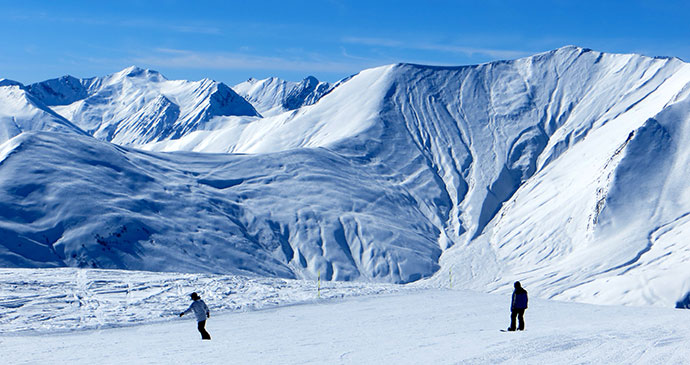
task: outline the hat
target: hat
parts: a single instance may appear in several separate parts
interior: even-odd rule
[[[192,294],[191,292],[191,296],[190,294],[192,300],[196,300],[200,299],[199,295],[195,292],[193,292]]]

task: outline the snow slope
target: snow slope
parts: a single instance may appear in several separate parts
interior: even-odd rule
[[[201,138],[183,137],[178,144],[165,148],[256,153],[302,147],[323,146],[352,160],[408,190],[428,219],[438,227],[437,244],[445,251],[438,280],[443,281],[451,271],[462,285],[480,290],[498,290],[518,279],[536,282],[538,295],[601,303],[651,304],[673,306],[690,292],[690,277],[682,270],[688,245],[671,241],[653,255],[648,253],[661,226],[665,232],[676,226],[681,229],[668,237],[682,235],[690,204],[671,195],[681,194],[685,179],[682,170],[669,177],[676,190],[661,197],[656,191],[665,184],[667,169],[659,164],[659,147],[667,144],[665,139],[682,139],[683,127],[661,128],[674,136],[644,136],[649,118],[662,119],[674,109],[672,124],[687,118],[686,102],[690,77],[688,65],[677,59],[608,54],[575,47],[564,48],[519,60],[460,67],[434,67],[404,64],[368,70],[340,84],[316,104],[291,113],[209,133]],[[683,161],[688,152],[681,147],[663,150],[664,159]],[[321,121],[319,129],[339,138],[312,138],[313,120]],[[352,124],[362,126],[351,133],[335,133],[333,129]],[[639,212],[640,221],[630,221],[629,211]],[[650,220],[647,211],[667,212]],[[614,212],[613,200],[627,203]],[[615,226],[606,222],[607,215],[619,223]],[[644,270],[639,266],[644,261],[652,262]],[[374,87],[353,86],[360,81]],[[248,145],[245,135],[256,136]],[[635,163],[656,168],[635,168]],[[628,277],[631,268],[640,273]],[[653,170],[658,178],[649,180]],[[665,258],[672,250],[674,258]]]
[[[437,228],[427,220],[408,193],[380,177],[325,149],[308,149],[261,155],[155,154],[138,152],[91,138],[43,133],[25,133],[12,140],[0,160],[0,267],[46,267],[69,266],[161,271],[229,273],[291,278],[315,278],[320,274],[324,280],[350,280],[409,282],[435,273],[441,252],[433,237],[438,236]]]
[[[208,128],[216,116],[259,116],[254,108],[225,84],[207,79],[194,82],[182,80],[168,80],[156,71],[142,69],[132,66],[112,75],[81,80],[68,76],[33,84],[28,87],[29,91],[60,114],[73,122],[97,138],[122,145],[143,143],[167,139],[174,139],[189,132]]]
[[[233,90],[250,102],[263,116],[272,116],[283,112],[297,109],[301,107],[314,104],[322,97],[331,90],[333,86],[328,83],[318,81],[314,76],[310,76],[299,82],[291,82],[275,78],[269,78],[261,80],[251,78],[244,82],[233,86]]]
[[[27,91],[20,83],[5,79],[0,79],[0,143],[6,142],[13,137],[18,135],[26,131],[48,131],[84,135],[85,133],[69,121],[59,115],[52,110]]]
[[[340,84],[330,93],[321,99],[317,104],[259,119],[233,118],[225,118],[224,124],[219,117],[218,128],[214,130],[192,132],[176,140],[153,143],[140,147],[147,150],[164,151],[189,151],[219,153],[268,153],[300,148],[327,147],[366,132],[377,122],[385,93],[390,84],[393,66],[385,66],[366,70]]]
[[[115,268],[261,274],[270,276],[348,280],[406,282],[432,276],[428,284],[439,285],[452,277],[459,287],[501,292],[518,278],[533,288],[533,295],[598,303],[670,306],[687,306],[690,278],[683,265],[690,247],[680,239],[686,234],[690,204],[685,193],[690,66],[677,59],[601,53],[577,47],[565,47],[526,58],[463,67],[440,67],[400,64],[366,70],[337,84],[313,104],[269,116],[217,116],[202,129],[184,128],[172,139],[161,140],[135,137],[142,149],[179,152],[174,154],[143,153],[81,138],[58,139],[42,133],[19,137],[1,148],[5,156],[0,164],[6,213],[0,227],[9,238],[0,257],[6,266],[93,266]],[[165,83],[158,74],[134,69],[118,77],[117,85]],[[255,81],[276,106],[279,87]],[[71,204],[71,183],[77,186],[87,204]],[[141,233],[124,235],[117,230],[130,225]],[[178,151],[233,153],[229,155],[189,154]],[[53,166],[70,166],[72,179]],[[76,103],[55,108],[66,114]],[[37,180],[36,188],[16,182]],[[52,194],[31,194],[44,189]]]
[[[56,323],[84,323],[99,317],[104,321],[97,330],[63,332],[37,331],[13,333],[2,331],[0,351],[8,363],[197,363],[368,364],[392,363],[477,364],[562,364],[585,363],[608,364],[685,364],[690,356],[690,328],[685,311],[662,308],[599,306],[532,299],[526,314],[526,332],[500,333],[509,323],[509,295],[483,294],[468,291],[428,290],[314,302],[314,283],[292,283],[288,281],[250,280],[191,276],[175,279],[163,273],[158,280],[153,273],[129,273],[119,277],[108,271],[80,271],[75,281],[72,269],[48,270],[56,277],[50,278],[42,272],[37,278],[27,278],[33,286],[45,285],[49,291],[40,300],[23,293],[14,302],[2,301],[5,307],[17,305],[1,318],[6,324],[7,317],[33,317],[37,322],[46,318],[35,311],[47,302],[50,294],[66,282],[78,282],[74,292],[52,298],[55,307],[72,316],[62,316]],[[211,307],[211,316],[206,326],[212,337],[211,341],[201,342],[193,319],[176,316],[190,304],[185,297],[195,284],[203,288],[202,297]],[[278,302],[310,294],[313,303],[258,310],[247,310],[239,305],[249,297]],[[126,321],[152,308],[162,315],[157,323],[119,328],[109,328],[132,322]],[[22,282],[23,272],[11,280],[12,274],[3,271],[2,283]],[[367,287],[341,283],[330,283],[338,293],[338,285],[357,290]]]
[[[606,98],[597,95],[581,100],[571,113],[570,120],[581,113],[586,124],[570,126],[568,121],[543,148],[545,152],[559,154],[557,160],[545,153],[536,160],[537,173],[521,185],[514,195],[506,201],[483,235],[474,241],[475,246],[486,245],[500,266],[499,276],[488,287],[501,288],[518,279],[531,282],[539,296],[596,303],[677,306],[690,292],[690,273],[684,269],[690,247],[679,238],[689,233],[685,220],[690,208],[686,195],[688,150],[683,146],[690,112],[687,95],[690,72],[686,64],[674,59],[646,59],[639,78],[629,77],[630,89],[612,104],[609,91]],[[466,260],[481,261],[475,248],[459,247],[445,256],[448,269],[461,267]],[[643,61],[632,56],[628,62],[618,62],[617,75]],[[593,106],[599,104],[606,108],[601,116],[592,115]]]
[[[189,305],[189,294],[196,291],[207,302],[214,315],[223,312],[244,312],[297,304],[323,302],[346,297],[416,291],[416,289],[399,285],[344,282],[323,282],[240,276],[149,272],[125,270],[59,268],[55,269],[0,269],[0,305],[3,309],[0,315],[0,333],[50,333],[94,329],[101,329],[167,321]]]
[[[22,87],[23,85],[20,83],[16,81],[3,78],[0,78],[0,86],[18,86]]]
[[[80,100],[87,98],[89,96],[88,89],[88,81],[85,82],[70,75],[58,78],[44,81],[27,86],[28,91],[40,100],[48,105],[55,106],[68,105]]]

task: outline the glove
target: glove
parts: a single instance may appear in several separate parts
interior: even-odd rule
[[[184,314],[185,313],[180,313],[179,317],[180,316],[181,318]]]
[[[210,318],[210,314],[211,313],[207,312],[207,318]]]

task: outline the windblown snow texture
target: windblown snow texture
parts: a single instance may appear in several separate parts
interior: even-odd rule
[[[85,137],[30,133],[3,144],[0,162],[6,216],[2,220],[3,235],[14,239],[3,242],[5,266],[74,266],[233,273],[251,272],[271,276],[349,280],[407,282],[430,277],[431,284],[443,284],[452,276],[454,285],[487,291],[504,291],[519,279],[537,296],[593,302],[675,306],[690,294],[690,276],[683,269],[689,247],[680,239],[690,228],[690,198],[684,189],[687,173],[686,126],[689,118],[690,66],[677,59],[601,53],[576,47],[567,47],[521,59],[458,68],[400,64],[365,70],[330,87],[308,78],[297,86],[274,79],[252,80],[237,86],[262,114],[247,112],[204,119],[181,102],[189,82],[168,81],[155,72],[131,68],[109,77],[84,82],[95,95],[54,109],[97,137],[151,151],[178,151],[170,154],[125,149]],[[136,100],[134,109],[122,109],[114,100]],[[80,205],[67,202],[76,196],[83,197]],[[197,154],[180,151],[214,152],[222,155]],[[35,180],[35,189],[21,185]]]
[[[291,278],[320,276],[326,280],[366,280],[408,282],[436,272],[441,251],[433,238],[438,235],[437,229],[419,210],[414,199],[384,179],[325,149],[309,149],[257,155],[145,154],[88,138],[44,133],[26,133],[12,140],[15,146],[1,157],[0,180],[2,187],[0,234],[3,238],[0,254],[0,264],[5,267],[46,267],[65,266],[189,272],[245,273]]]

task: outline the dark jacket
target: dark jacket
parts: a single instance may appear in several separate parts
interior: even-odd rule
[[[528,295],[526,290],[520,287],[514,290],[512,297],[511,310],[520,309],[526,309],[528,306]]]

